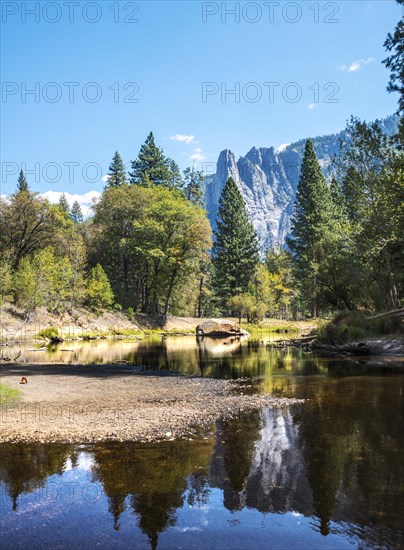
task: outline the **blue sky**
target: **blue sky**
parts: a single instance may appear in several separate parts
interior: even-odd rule
[[[15,169],[25,165],[31,187],[39,192],[54,191],[81,195],[102,190],[109,163],[115,150],[119,150],[126,163],[135,158],[149,131],[153,130],[158,144],[184,168],[194,160],[209,170],[222,149],[229,148],[238,156],[244,154],[253,146],[278,146],[305,137],[340,131],[351,114],[370,120],[390,114],[396,110],[397,96],[385,92],[389,74],[381,62],[386,56],[383,46],[387,33],[393,30],[402,13],[401,7],[392,0],[376,1],[304,2],[201,2],[197,1],[81,2],[75,7],[72,2],[6,2],[2,1],[2,165],[1,194],[14,192],[16,182]],[[93,194],[80,199],[84,204]],[[36,94],[24,93],[31,88]]]

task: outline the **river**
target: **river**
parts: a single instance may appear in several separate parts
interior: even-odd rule
[[[192,440],[170,441],[152,444],[116,443],[85,445],[38,444],[32,445],[0,444],[0,520],[2,548],[181,548],[185,549],[404,548],[404,360],[400,357],[323,359],[297,349],[273,347],[274,336],[259,334],[246,341],[214,340],[196,341],[195,337],[152,337],[139,341],[130,340],[65,343],[55,348],[38,351],[32,344],[21,347],[20,361],[87,363],[137,363],[146,369],[175,371],[185,375],[245,379],[245,391],[306,399],[304,403],[287,408],[242,414],[227,422],[219,421],[208,432]]]

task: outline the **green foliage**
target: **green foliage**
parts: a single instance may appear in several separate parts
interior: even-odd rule
[[[106,274],[101,265],[99,263],[91,269],[86,283],[85,302],[90,308],[95,309],[109,308],[113,304],[114,296],[110,283]]]
[[[24,173],[22,169],[21,169],[19,174],[17,186],[17,192],[25,192],[29,190],[28,182],[27,181]]]
[[[126,171],[124,165],[123,160],[117,150],[114,155],[111,163],[109,167],[107,186],[111,187],[116,188],[121,186],[127,183]]]
[[[41,301],[38,292],[38,283],[37,276],[33,264],[28,256],[26,256],[21,259],[18,269],[14,273],[13,287],[16,299],[16,304],[21,307],[26,311],[31,311],[41,304]]]
[[[14,282],[13,287],[15,295],[16,303],[27,311],[30,311],[41,305],[45,306],[49,311],[61,311],[67,307],[69,308],[80,302],[83,294],[83,279],[78,266],[74,264],[68,256],[57,256],[53,247],[48,247],[38,252],[33,258],[26,256],[21,260],[20,265],[14,275]]]
[[[256,233],[249,219],[244,200],[234,180],[230,177],[223,190],[219,205],[219,215],[213,250],[213,287],[217,303],[222,312],[226,312],[230,298],[240,293],[247,292],[249,283],[252,279],[258,262],[258,243]]]
[[[5,255],[0,255],[0,305],[6,296],[12,291],[13,277],[10,263],[6,259]]]
[[[38,336],[40,338],[50,340],[54,338],[59,336],[59,330],[57,327],[51,326],[43,329],[39,331]]]
[[[389,33],[384,44],[386,50],[391,53],[383,62],[390,71],[390,81],[387,88],[388,92],[397,92],[400,94],[399,101],[399,110],[402,114],[404,111],[404,23],[403,19],[400,19],[393,34]],[[404,4],[404,0],[396,0],[400,4]]]
[[[26,256],[32,257],[39,251],[49,246],[53,247],[58,250],[58,255],[73,255],[76,246],[79,250],[82,246],[82,238],[75,230],[72,220],[63,213],[58,205],[52,205],[46,200],[31,192],[13,194],[8,201],[0,199],[0,233],[2,237],[0,241],[0,256],[7,257],[13,271],[17,269],[22,258]]]
[[[342,312],[335,317],[332,321],[324,325],[320,328],[318,337],[320,341],[333,344],[343,344],[363,339],[367,337],[389,335],[398,333],[402,330],[400,321],[397,317],[389,316],[377,318],[367,318],[357,312]]]
[[[106,190],[98,203],[94,220],[97,236],[94,242],[94,252],[105,267],[118,300],[126,308],[130,306],[137,312],[166,314],[170,306],[174,309],[176,303],[181,302],[183,297],[196,282],[196,277],[211,245],[209,224],[203,211],[193,205],[182,197],[180,193],[160,186],[145,188],[136,185]],[[195,305],[196,293],[188,298]]]
[[[135,315],[134,309],[132,307],[128,307],[127,312],[126,312],[129,319],[133,319],[134,317],[134,313]]]
[[[61,210],[65,215],[69,216],[70,210],[69,204],[66,198],[65,194],[62,194],[59,200],[59,203],[58,203]]]
[[[130,183],[146,187],[154,185],[172,188],[178,186],[180,178],[179,169],[175,162],[165,156],[163,150],[156,145],[152,131],[150,133],[145,142],[141,147],[137,159],[132,162],[132,172],[129,174],[130,178]]]
[[[9,386],[4,384],[0,384],[0,405],[10,405],[16,402],[20,399],[21,394],[20,390],[13,388],[9,387]]]
[[[307,139],[292,221],[292,234],[288,244],[293,254],[294,270],[297,282],[302,294],[307,298],[307,306],[311,311],[311,316],[316,317],[318,313],[318,288],[317,271],[324,257],[324,251],[321,245],[324,234],[332,225],[333,216],[332,199],[330,189],[325,180],[313,148],[312,142]]]
[[[182,191],[186,199],[196,205],[202,208],[204,205],[204,194],[203,187],[204,177],[202,171],[195,171],[194,167],[189,167],[182,173],[184,174]]]
[[[152,313],[161,312],[160,306],[163,300],[163,315],[167,315],[170,301],[174,288],[187,283],[187,278],[193,275],[199,268],[199,261],[204,258],[211,243],[210,238],[210,228],[206,218],[201,210],[182,198],[179,194],[163,189],[156,189],[152,190],[151,199],[139,216],[133,223],[135,242],[135,250],[145,264],[147,270],[151,275],[148,290],[148,311]]]
[[[372,310],[399,308],[404,290],[404,237],[404,184],[403,153],[394,148],[377,123],[368,124],[352,118],[347,128],[347,141],[342,148],[338,167],[343,177],[342,193],[348,215],[350,234],[350,241],[355,264],[362,266],[362,277],[361,286],[366,289],[367,300],[363,300],[363,292],[358,292],[355,307],[362,306]]]
[[[73,222],[77,224],[83,222],[83,216],[80,204],[76,201],[75,201],[72,206],[71,210],[70,211],[70,215]]]
[[[267,304],[270,317],[288,318],[290,314],[290,308],[295,294],[294,287],[295,283],[293,278],[292,267],[292,258],[290,253],[285,250],[269,250],[266,255],[265,260],[265,264],[259,268],[256,279],[257,292],[260,299]]]
[[[228,305],[232,314],[238,316],[240,324],[241,322],[241,318],[246,315],[247,319],[247,322],[250,322],[253,314],[256,303],[256,300],[254,296],[246,292],[231,297],[228,302]]]

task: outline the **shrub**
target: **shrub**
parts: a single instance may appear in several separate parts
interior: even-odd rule
[[[38,334],[39,337],[42,338],[46,339],[51,340],[51,339],[59,336],[59,330],[57,327],[51,326],[41,330]]]
[[[127,310],[127,315],[129,319],[133,319],[134,317],[134,311],[132,307],[129,307]]]
[[[321,327],[319,334],[319,340],[334,344],[342,344],[364,338],[368,336],[376,336],[392,334],[399,332],[401,327],[400,321],[397,317],[387,316],[374,319],[369,319],[357,312],[341,312],[329,323]]]

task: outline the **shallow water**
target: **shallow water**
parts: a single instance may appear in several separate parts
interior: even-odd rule
[[[324,360],[298,350],[276,349],[267,344],[268,336],[240,342],[206,340],[198,343],[193,337],[147,339],[138,343],[112,342],[79,343],[81,351],[65,362],[106,362],[122,361],[135,362],[151,369],[168,369],[191,375],[249,379],[245,390],[307,399],[304,404],[285,409],[244,414],[227,422],[218,422],[207,437],[189,441],[169,441],[157,444],[51,445],[0,445],[1,498],[0,503],[2,548],[198,548],[404,548],[404,364],[397,358],[361,360]],[[75,352],[43,352],[28,352],[42,356],[37,361],[57,360]]]

